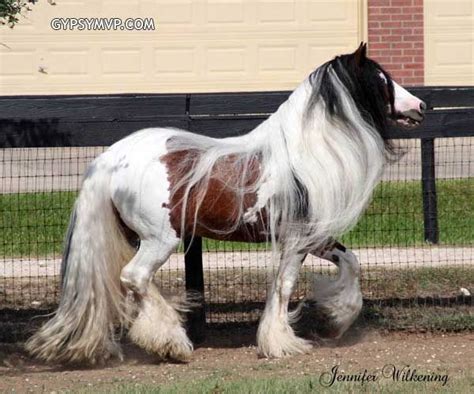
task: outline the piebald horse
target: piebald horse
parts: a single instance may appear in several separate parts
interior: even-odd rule
[[[126,326],[130,336],[137,344],[159,356],[182,360],[189,356],[193,347],[183,327],[182,308],[164,298],[152,281],[153,276],[175,250],[183,237],[199,236],[225,240],[272,243],[273,259],[278,265],[257,334],[259,354],[269,358],[308,352],[311,343],[295,335],[291,325],[293,313],[288,311],[288,305],[303,259],[310,253],[335,263],[339,268],[339,279],[328,284],[316,280],[312,295],[326,311],[338,337],[349,327],[360,311],[362,302],[358,281],[359,267],[355,254],[334,240],[354,225],[366,207],[381,175],[384,164],[394,153],[385,133],[390,124],[413,128],[423,120],[426,105],[394,82],[381,66],[366,56],[366,45],[362,44],[354,53],[339,56],[319,67],[304,80],[274,114],[248,134],[237,137],[215,139],[172,128],[152,128],[139,131],[119,141],[94,160],[86,172],[80,193],[74,206],[66,238],[62,264],[62,296],[57,312],[27,343],[28,350],[37,357],[52,362],[97,362],[113,355],[121,357],[116,326]],[[135,311],[130,311],[130,298],[135,300]],[[132,241],[139,238],[139,247]]]

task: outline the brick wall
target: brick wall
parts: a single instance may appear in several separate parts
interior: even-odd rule
[[[424,84],[424,41],[423,18],[423,0],[368,0],[368,33],[369,55],[389,71],[394,79],[401,84],[407,86]]]

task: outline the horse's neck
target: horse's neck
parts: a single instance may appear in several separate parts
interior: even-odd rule
[[[314,108],[310,119],[305,121],[304,116],[307,106],[308,99],[312,88],[306,79],[278,109],[274,114],[247,135],[239,137],[239,144],[254,147],[258,150],[263,149],[274,152],[273,160],[288,162],[286,167],[281,164],[273,170],[269,167],[267,174],[278,177],[278,172],[293,170],[307,172],[309,177],[316,176],[310,168],[312,162],[321,171],[329,171],[333,172],[336,167],[342,175],[350,168],[371,183],[377,177],[384,162],[383,155],[383,141],[379,135],[368,129],[369,125],[361,124],[361,120],[354,119],[352,123],[353,130],[347,130],[350,125],[329,119],[327,113],[320,104]],[[352,116],[357,116],[355,110]],[[360,178],[359,183],[364,182]]]
[[[249,133],[239,138],[251,144],[267,144],[269,140],[281,137],[282,132],[288,141],[295,140],[295,130],[302,128],[302,114],[306,106],[307,94],[306,80],[298,88],[294,90],[286,101],[281,104],[277,111],[253,130]]]
[[[297,174],[299,179],[307,189],[311,199],[325,212],[314,219],[330,222],[332,218],[342,214],[345,220],[338,221],[335,233],[350,226],[365,206],[373,188],[380,177],[384,161],[383,141],[379,135],[359,118],[355,109],[347,115],[355,117],[348,123],[334,119],[330,119],[322,104],[317,104],[313,109],[308,120],[303,120],[311,87],[305,80],[269,119],[251,133],[250,141],[260,139],[262,146],[273,152],[267,159],[263,174],[271,180],[276,190],[283,190],[291,177]]]

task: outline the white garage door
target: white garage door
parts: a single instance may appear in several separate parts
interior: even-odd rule
[[[474,85],[474,0],[431,0],[425,2],[425,85]]]
[[[315,0],[311,1],[283,0],[164,0],[151,2],[144,0],[59,0],[56,6],[50,6],[45,0],[36,4],[27,19],[13,29],[1,27],[0,64],[0,94],[54,94],[75,93],[246,91],[290,89],[318,65],[337,54],[352,51],[365,36],[366,27],[365,0]],[[154,18],[155,31],[54,31],[50,26],[51,18],[83,17]]]

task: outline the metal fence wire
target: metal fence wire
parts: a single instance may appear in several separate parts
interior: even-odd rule
[[[474,260],[474,137],[458,138],[436,138],[434,143],[437,228],[438,244],[426,243],[423,202],[421,144],[419,139],[398,140],[397,144],[406,151],[400,160],[387,166],[381,184],[377,187],[371,204],[355,228],[340,240],[357,253],[362,268],[361,285],[365,299],[376,301],[396,298],[439,297],[456,297],[463,288],[471,292],[474,282],[472,264]],[[59,297],[59,274],[62,244],[71,208],[81,183],[82,175],[91,161],[106,148],[103,147],[7,148],[0,150],[0,309],[51,309],[57,304]],[[254,322],[260,315],[264,303],[268,286],[268,272],[271,268],[270,253],[267,245],[248,244],[203,240],[203,259],[207,322]],[[184,258],[182,252],[176,252],[157,274],[157,282],[167,292],[183,291],[185,286]],[[313,274],[330,275],[335,273],[334,267],[322,260],[308,256],[305,262],[293,297],[294,301],[302,299],[308,290]]]
[[[133,131],[148,127],[177,127],[214,137],[234,136],[250,131],[277,109],[288,98],[289,92],[255,92],[249,93],[173,94],[134,94],[91,96],[36,96],[0,97],[0,340],[17,340],[34,327],[32,316],[54,310],[60,297],[59,275],[62,244],[71,209],[87,165],[108,146]],[[474,87],[415,87],[410,91],[428,103],[429,110],[422,126],[415,130],[390,130],[388,136],[406,152],[401,159],[387,166],[382,181],[375,191],[372,202],[355,228],[338,240],[355,251],[361,264],[361,286],[365,301],[363,317],[379,323],[381,327],[410,328],[472,329],[474,325],[471,293],[474,289]],[[172,293],[191,288],[204,293],[204,309],[189,315],[191,329],[202,327],[204,312],[208,323],[254,322],[259,318],[265,302],[272,266],[268,245],[246,244],[200,240],[194,243],[186,257],[178,250],[158,272],[156,279],[164,292]],[[308,256],[303,266],[293,297],[293,306],[307,294],[314,275],[334,275],[337,271],[328,262]],[[21,320],[23,329],[16,329],[11,322]]]

